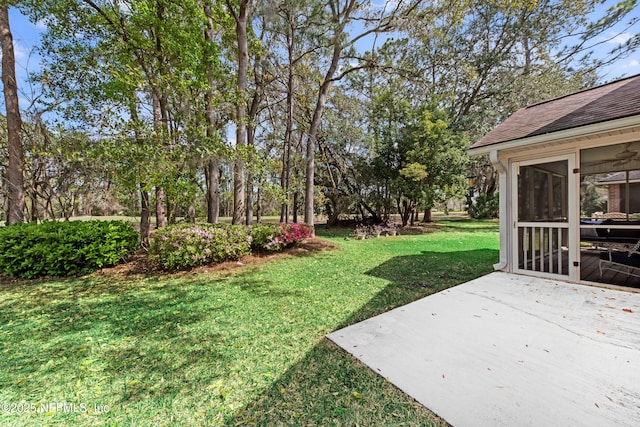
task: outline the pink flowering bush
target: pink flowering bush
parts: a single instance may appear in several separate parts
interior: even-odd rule
[[[253,250],[258,251],[279,251],[313,235],[313,229],[305,224],[291,223],[280,224],[257,224],[247,227],[242,225],[210,224],[184,224],[165,227],[156,231],[152,239],[149,254],[149,258],[168,270],[175,270],[188,269],[196,266],[236,259],[248,254]]]
[[[235,260],[250,253],[251,241],[247,227],[239,225],[212,224],[182,224],[178,225],[165,227],[156,231],[151,242],[149,253],[150,259],[157,262],[164,268],[168,270],[177,270],[186,269],[201,265],[229,260]]]
[[[282,229],[283,237],[286,246],[297,243],[302,240],[313,236],[313,228],[306,224],[298,223],[284,223],[280,224]]]
[[[250,227],[250,235],[252,239],[251,244],[253,250],[258,251],[279,251],[300,241],[313,235],[313,229],[309,226],[305,224],[295,223],[281,223],[279,224],[255,224]]]

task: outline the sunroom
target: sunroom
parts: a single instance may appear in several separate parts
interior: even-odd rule
[[[534,105],[519,110],[471,147],[470,155],[488,155],[500,175],[500,262],[493,267],[501,271],[601,285],[640,288],[640,74],[563,97]]]

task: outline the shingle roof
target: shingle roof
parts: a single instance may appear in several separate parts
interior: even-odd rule
[[[640,75],[636,75],[587,90],[526,107],[517,111],[501,124],[475,143],[471,148],[476,148],[525,138],[593,124],[640,114]]]

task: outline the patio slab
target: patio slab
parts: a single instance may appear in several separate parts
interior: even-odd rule
[[[454,426],[640,426],[640,294],[496,272],[425,298],[330,334],[328,338]]]

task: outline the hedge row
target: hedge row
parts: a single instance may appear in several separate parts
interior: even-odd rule
[[[179,270],[212,263],[230,260],[235,260],[254,251],[279,251],[313,234],[312,229],[304,224],[256,224],[248,227],[240,225],[210,224],[183,224],[163,228],[157,231],[152,238],[149,254],[151,259],[167,270]]]
[[[44,276],[68,276],[88,273],[100,268],[112,266],[124,260],[139,248],[139,236],[130,223],[121,221],[82,221],[60,222],[53,222],[18,224],[0,228],[0,274],[25,278],[34,278]],[[180,270],[211,263],[237,259],[254,251],[262,252],[279,251],[313,234],[312,229],[304,224],[258,224],[251,226],[216,224],[182,224],[163,228],[156,231],[151,242],[149,257],[163,268],[169,270]]]
[[[39,224],[35,223],[22,223],[0,228],[0,272],[4,275],[26,278],[34,278],[48,275],[55,276],[65,276],[89,273],[97,269],[115,265],[136,251],[139,246],[139,236],[130,223],[119,221],[77,221],[63,222],[51,221]]]

